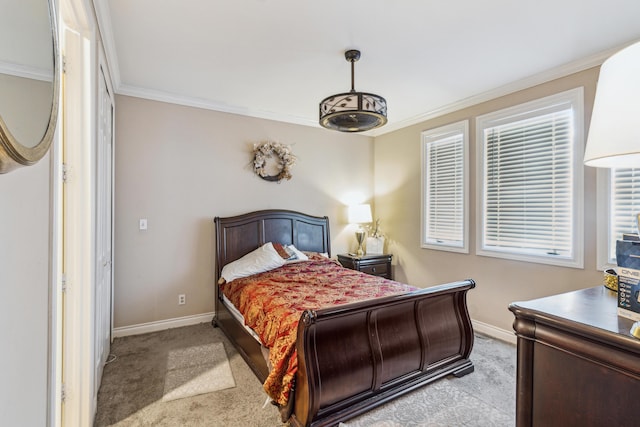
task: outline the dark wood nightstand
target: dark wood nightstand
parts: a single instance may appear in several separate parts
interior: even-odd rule
[[[341,265],[347,268],[363,272],[369,274],[386,278],[392,280],[392,271],[391,264],[392,256],[391,254],[369,255],[365,255],[360,257],[348,254],[338,254],[338,260]]]

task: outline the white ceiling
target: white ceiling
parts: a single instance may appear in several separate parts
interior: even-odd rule
[[[344,58],[344,50],[355,48],[363,52],[355,67],[355,90],[379,94],[387,99],[389,123],[372,134],[378,134],[406,126],[468,103],[480,101],[595,65],[620,48],[640,39],[640,0],[297,0],[94,0],[117,93],[125,94],[300,124],[318,126],[318,102],[327,96],[350,90],[350,65]]]

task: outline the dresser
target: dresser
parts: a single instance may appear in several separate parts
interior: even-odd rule
[[[629,331],[634,321],[617,315],[617,294],[601,286],[528,301],[512,303],[509,308],[515,315],[514,327],[517,337],[516,425],[520,427],[529,426],[622,426],[640,425],[640,341],[632,336]]]
[[[391,254],[369,255],[358,256],[349,254],[338,254],[338,260],[341,265],[347,268],[364,272],[368,274],[384,277],[388,279],[392,279],[392,275],[391,266],[392,256]]]

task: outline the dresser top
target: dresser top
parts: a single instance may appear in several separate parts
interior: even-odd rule
[[[635,339],[629,332],[634,320],[617,315],[617,294],[601,285],[599,286],[522,302],[514,302],[508,307],[517,317],[530,319],[539,322],[562,328],[569,328],[582,331],[584,335],[606,339],[622,340],[628,344],[640,347],[640,340]]]

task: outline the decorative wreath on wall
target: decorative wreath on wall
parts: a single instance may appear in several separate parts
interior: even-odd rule
[[[258,144],[254,144],[253,155],[254,153],[253,168],[255,173],[261,178],[267,181],[279,182],[284,179],[289,180],[292,178],[291,169],[297,158],[291,151],[290,146],[271,141],[267,141]],[[276,175],[269,175],[269,159],[275,159],[279,173]]]

